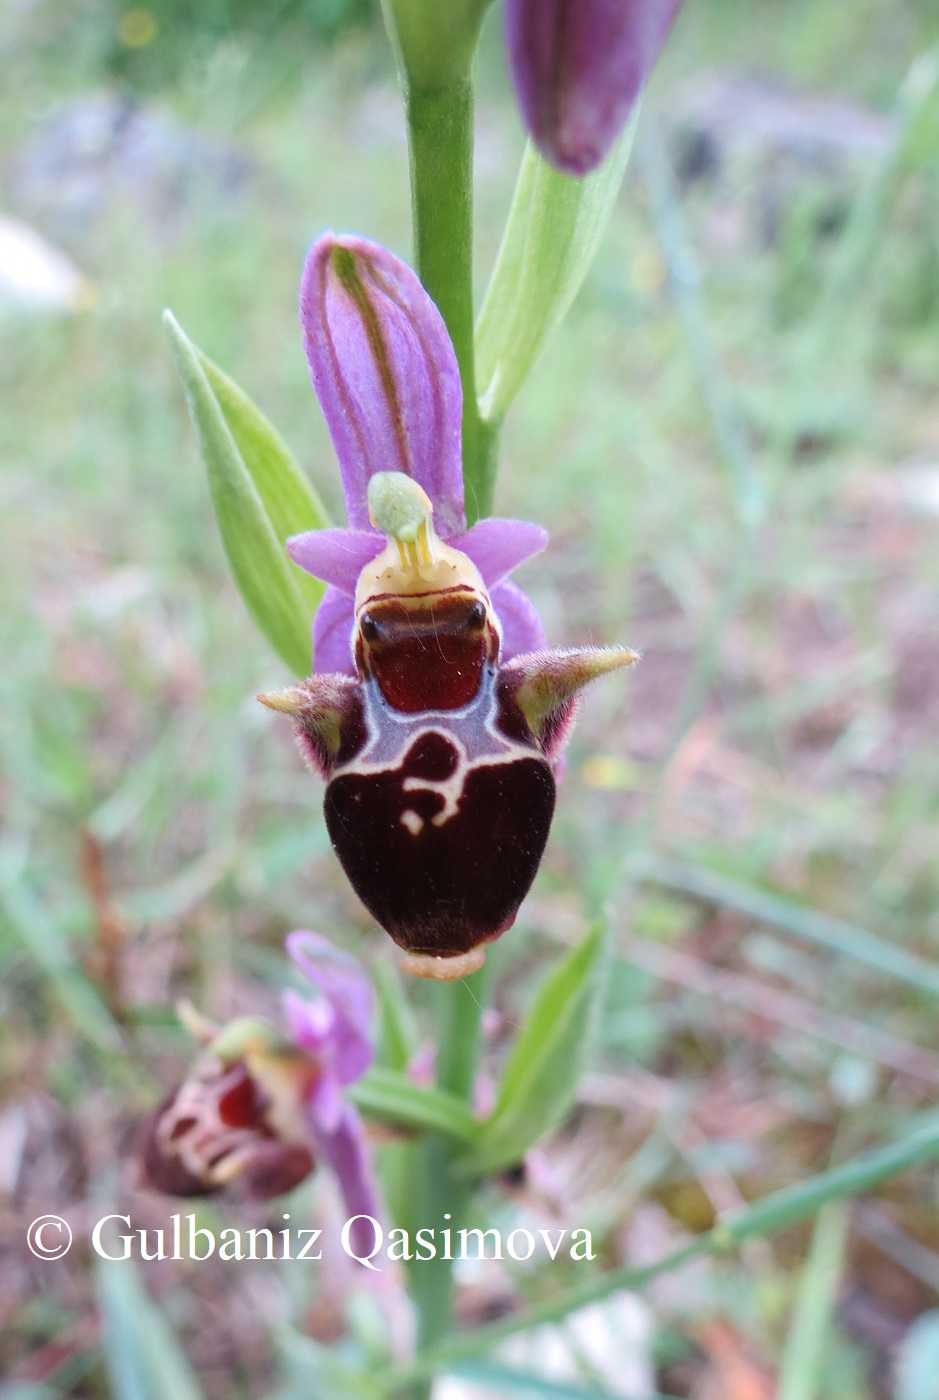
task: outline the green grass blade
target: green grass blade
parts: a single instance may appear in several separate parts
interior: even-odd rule
[[[750,521],[759,518],[765,509],[765,497],[742,420],[717,353],[701,293],[701,278],[686,230],[676,183],[657,122],[647,119],[638,143],[638,158],[670,283],[714,431],[741,520]]]
[[[132,1261],[115,1262],[98,1266],[96,1280],[98,1301],[102,1320],[104,1352],[114,1400],[204,1400],[203,1392],[177,1339],[160,1311],[148,1295]]]
[[[735,909],[756,919],[835,952],[851,957],[881,974],[939,996],[939,968],[853,924],[818,912],[787,898],[748,885],[702,867],[658,857],[645,853],[636,853],[629,857],[628,871],[631,878],[656,884],[718,906]]]
[[[507,1366],[491,1363],[472,1363],[454,1368],[448,1373],[482,1387],[490,1387],[493,1392],[506,1396],[513,1395],[539,1397],[543,1400],[611,1400],[608,1392],[573,1384],[550,1380],[532,1373],[521,1372]],[[675,1400],[660,1394],[649,1394],[644,1391],[645,1400]]]
[[[270,645],[296,675],[307,675],[311,665],[311,629],[314,612],[300,582],[300,571],[291,563],[284,549],[284,535],[278,533],[202,363],[201,355],[167,310],[164,323],[199,439],[215,512],[232,572],[248,611]],[[290,493],[293,479],[280,472],[276,493],[272,484],[284,462],[270,442],[261,473],[268,499],[277,496],[278,530],[284,530],[285,502],[296,501],[296,530],[307,528],[310,519],[308,498]],[[236,397],[226,391],[227,410],[239,421],[239,437],[256,446],[264,421],[259,414],[245,416]]]
[[[809,1257],[805,1268],[782,1359],[777,1400],[815,1400],[821,1388],[826,1345],[843,1268],[850,1213],[845,1200],[831,1202],[821,1210],[816,1221]]]
[[[331,522],[325,508],[313,486],[279,433],[238,385],[197,347],[193,347],[248,471],[261,499],[276,538],[281,541],[301,531],[327,528]],[[326,586],[294,565],[297,586],[314,613],[323,595]]]
[[[274,1339],[282,1368],[287,1372],[287,1388],[279,1394],[304,1400],[378,1400],[382,1392],[372,1377],[345,1359],[335,1347],[327,1347],[289,1327],[283,1327],[276,1332]]]
[[[42,971],[57,1002],[81,1034],[98,1049],[111,1053],[121,1050],[123,1040],[120,1030],[91,980],[85,975],[49,913],[8,859],[0,858],[0,926],[5,925]]]
[[[412,1011],[403,990],[393,964],[380,960],[375,967],[374,980],[379,1012],[379,1024],[378,1043],[381,1062],[390,1068],[404,1073],[418,1047],[419,1035]]]

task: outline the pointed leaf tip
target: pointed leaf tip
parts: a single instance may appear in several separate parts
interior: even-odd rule
[[[496,1109],[481,1129],[475,1148],[465,1159],[464,1170],[473,1176],[517,1164],[538,1139],[558,1126],[571,1108],[592,1038],[604,984],[600,972],[604,945],[603,930],[598,924],[544,977],[525,1016],[502,1075]]]
[[[276,652],[296,674],[306,675],[311,667],[311,625],[324,588],[295,568],[286,555],[284,540],[288,534],[322,527],[327,520],[314,492],[276,431],[239,387],[189,340],[169,308],[162,318],[199,441],[215,513],[234,578],[251,617]]]

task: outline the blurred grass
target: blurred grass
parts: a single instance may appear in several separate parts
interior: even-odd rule
[[[633,679],[596,688],[577,733],[546,865],[514,931],[499,949],[498,1010],[512,1022],[530,976],[612,895],[624,943],[613,970],[601,1068],[636,1092],[654,1080],[665,1106],[626,1120],[616,1178],[600,1201],[613,1227],[639,1191],[662,1202],[675,1228],[706,1229],[721,1209],[706,1151],[681,1134],[722,1087],[779,1110],[773,1143],[727,1128],[730,1175],[749,1198],[820,1170],[848,1114],[855,1144],[898,1138],[924,1103],[924,1086],[661,981],[628,962],[628,934],[672,945],[913,1043],[933,1047],[935,1000],[928,986],[895,986],[866,967],[851,929],[877,934],[901,966],[935,958],[939,938],[938,577],[935,518],[904,500],[910,468],[939,469],[939,108],[933,96],[866,210],[862,245],[850,219],[824,227],[825,176],[805,174],[768,241],[746,222],[767,191],[678,189],[684,237],[700,273],[692,309],[669,293],[670,249],[652,191],[632,176],[584,293],[507,421],[497,508],[550,526],[552,551],[521,574],[557,643],[626,641],[646,654]],[[127,1161],[127,1120],[171,1080],[185,1051],[168,1009],[183,994],[220,1018],[254,1006],[258,981],[272,1002],[284,930],[306,923],[377,959],[386,952],[334,867],[313,781],[300,767],[288,737],[252,700],[286,678],[252,628],[228,579],[197,453],[158,322],[165,304],[276,423],[336,518],[342,516],[338,477],[301,354],[295,314],[299,268],[309,239],[324,226],[361,230],[408,254],[406,155],[391,66],[374,23],[326,52],[250,29],[172,23],[175,48],[149,76],[119,63],[120,79],[247,153],[259,173],[236,204],[197,200],[192,214],[156,232],[133,204],[110,208],[68,247],[98,286],[94,306],[66,320],[5,312],[0,320],[0,984],[2,1080],[6,1103],[54,1100],[80,1127],[93,1172]],[[651,98],[662,119],[700,67],[757,68],[893,110],[916,57],[938,38],[930,3],[715,0],[685,12]],[[0,169],[57,101],[114,81],[115,7],[46,2],[0,19],[7,74],[0,96]],[[492,261],[521,146],[492,24],[484,39],[479,127],[478,240],[480,288]],[[781,1356],[799,1255],[781,1248],[746,1298],[730,1270],[712,1280],[713,1301],[774,1363]],[[237,1298],[222,1360],[202,1347],[191,1321],[205,1302],[191,1279],[170,1296],[207,1394],[256,1394],[265,1349],[237,1351]],[[79,1287],[46,1316],[18,1312],[0,1360],[8,1371],[81,1318],[89,1300]],[[745,557],[720,441],[776,493]],[[939,1250],[932,1179],[920,1174],[884,1198],[910,1240]],[[804,380],[820,317],[850,255],[857,273],[839,304],[831,346]],[[835,1312],[860,1400],[889,1393]],[[624,881],[623,853],[639,842],[650,870],[696,871],[695,879]],[[81,859],[81,831],[101,842],[108,889],[96,900]],[[808,928],[839,929],[848,957],[792,940],[803,910]],[[272,1307],[306,1318],[317,1288],[292,1280]],[[102,977],[105,905],[120,931],[116,979]],[[853,1287],[877,1298],[876,1267],[848,1256]],[[817,1393],[836,1397],[844,1366],[828,1350]],[[893,1281],[908,1316],[928,1302],[928,1289],[906,1293]],[[714,229],[732,213],[744,228],[729,248]],[[97,1370],[73,1394],[103,1394]],[[696,703],[680,712],[697,661]],[[728,595],[728,565],[736,555],[742,574]],[[663,1151],[648,1122],[674,1133]],[[715,408],[735,425],[715,434]]]

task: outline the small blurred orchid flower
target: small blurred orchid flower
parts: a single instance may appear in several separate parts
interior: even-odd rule
[[[365,1074],[374,1056],[369,1031],[373,1001],[371,986],[353,959],[313,932],[295,931],[288,936],[285,947],[294,962],[321,993],[312,1001],[289,989],[282,997],[287,1037],[259,1018],[243,1018],[212,1034],[191,1072],[151,1116],[144,1127],[140,1157],[143,1179],[151,1188],[175,1196],[207,1195],[236,1183],[248,1198],[265,1199],[290,1191],[310,1174],[321,1156],[334,1171],[349,1215],[379,1215],[360,1118],[354,1106],[344,1099],[342,1090]]]
[[[482,965],[485,944],[509,929],[537,871],[553,816],[556,767],[574,718],[577,693],[590,679],[637,659],[623,648],[546,651],[543,629],[530,600],[507,576],[514,567],[544,547],[547,537],[541,527],[513,520],[487,519],[465,529],[461,449],[462,394],[456,358],[442,318],[413,272],[390,252],[363,239],[326,234],[310,249],[302,283],[301,318],[311,374],[339,459],[350,529],[309,532],[287,541],[294,562],[330,585],[314,623],[314,674],[306,681],[260,700],[293,718],[304,758],[326,780],[325,815],[333,847],[361,901],[406,952],[400,966],[414,975],[446,979],[467,975]]]
[[[598,166],[613,147],[647,81],[681,4],[681,0],[506,0],[505,33],[511,69],[522,114],[535,145],[550,164],[571,175],[582,176]]]

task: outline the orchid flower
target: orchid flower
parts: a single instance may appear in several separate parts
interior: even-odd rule
[[[507,577],[512,568],[543,548],[547,538],[541,527],[513,520],[486,519],[466,530],[460,453],[461,389],[456,358],[441,316],[412,271],[388,251],[361,238],[326,234],[310,249],[302,282],[301,319],[311,375],[339,458],[350,528],[305,533],[287,542],[292,560],[329,585],[314,625],[314,675],[283,692],[259,697],[269,707],[292,716],[304,758],[326,780],[325,815],[333,847],[363,904],[406,952],[400,966],[414,975],[447,979],[465,975],[482,965],[485,945],[510,927],[539,867],[554,810],[556,766],[574,718],[577,692],[592,678],[637,659],[624,648],[546,651],[543,629],[530,600]]]
[[[353,959],[339,952],[324,937],[307,931],[294,931],[285,942],[290,957],[321,994],[312,1001],[289,989],[282,999],[287,1035],[258,1018],[243,1018],[220,1030],[200,1021],[199,1035],[207,1044],[192,1070],[148,1120],[142,1136],[141,1167],[145,1184],[163,1193],[184,1196],[207,1195],[236,1184],[248,1198],[265,1199],[294,1189],[323,1157],[335,1174],[350,1217],[379,1215],[361,1119],[341,1092],[365,1073],[374,1057],[369,1032],[373,1000],[371,986]]]
[[[535,144],[548,162],[568,174],[582,176],[600,164],[625,126],[656,61],[682,0],[508,0],[505,10],[505,34],[511,69],[522,115]]]

